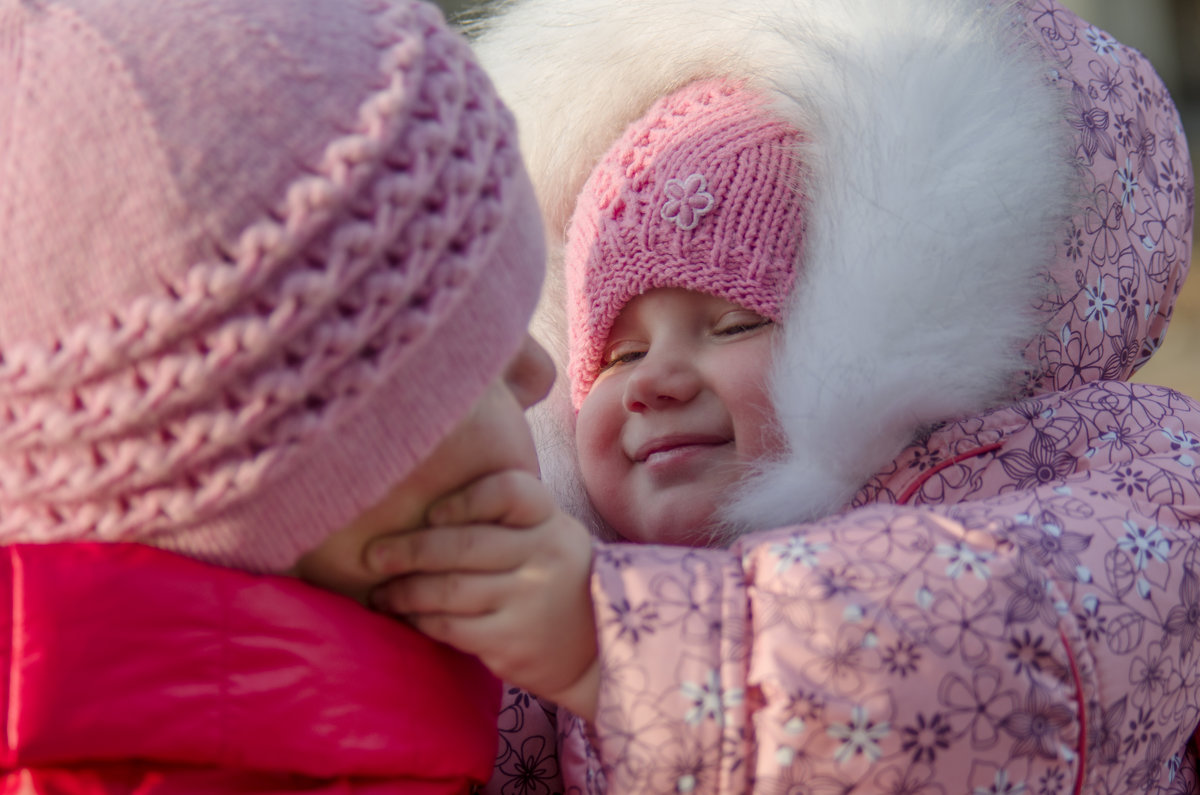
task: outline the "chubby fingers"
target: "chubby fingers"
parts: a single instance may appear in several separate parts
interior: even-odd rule
[[[501,607],[512,588],[509,573],[487,574],[448,572],[433,574],[417,574],[396,578],[378,587],[372,594],[372,601],[377,609],[407,616],[419,629],[426,630],[418,623],[427,619],[438,626],[451,626],[450,618],[480,617],[494,613]],[[449,640],[439,636],[438,640]]]
[[[485,475],[462,488],[443,497],[429,507],[426,518],[430,524],[436,526],[476,524],[493,524],[516,528],[533,526],[546,520],[556,508],[548,492],[536,476],[523,470],[509,469]]]
[[[489,525],[457,525],[423,528],[403,533],[379,537],[371,541],[366,553],[367,564],[373,573],[387,577],[419,573],[445,573],[449,572],[478,573],[511,571],[523,564],[529,555],[526,539],[518,532]]]

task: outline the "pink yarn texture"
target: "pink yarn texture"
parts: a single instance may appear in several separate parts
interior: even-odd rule
[[[464,42],[429,4],[399,0],[313,0],[304,4],[226,0],[138,4],[100,0],[5,1],[0,7],[0,221],[5,289],[0,298],[0,541],[142,541],[225,565],[263,571],[280,570],[387,493],[466,411],[519,345],[541,282],[542,235],[517,149],[513,122]]]
[[[729,80],[709,80],[692,84],[656,102],[606,153],[583,187],[568,233],[565,255],[572,397],[577,408],[595,380],[610,327],[626,303],[639,294],[659,287],[678,287],[719,296],[779,321],[797,269],[803,234],[803,182],[798,152],[802,134],[772,112],[765,97]]]

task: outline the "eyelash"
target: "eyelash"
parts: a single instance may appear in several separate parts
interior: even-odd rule
[[[645,355],[645,351],[633,351],[607,360],[602,362],[598,372],[602,373],[618,365],[635,361]]]
[[[762,328],[773,324],[774,321],[768,318],[763,318],[755,321],[735,324],[728,327],[714,330],[714,336],[735,336]],[[640,350],[629,352],[601,362],[598,372],[603,373],[617,365],[630,363],[645,356],[646,351]]]
[[[733,336],[758,329],[773,323],[772,319],[764,318],[763,319],[751,322],[740,323],[724,328],[716,330],[714,333],[719,336]]]

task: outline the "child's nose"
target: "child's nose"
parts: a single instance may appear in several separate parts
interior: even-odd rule
[[[702,385],[700,376],[690,357],[682,353],[672,355],[661,351],[652,350],[636,366],[626,382],[624,398],[625,409],[636,414],[649,410],[666,408],[688,402],[698,394]]]

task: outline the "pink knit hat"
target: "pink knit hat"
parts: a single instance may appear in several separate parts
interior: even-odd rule
[[[281,570],[382,497],[408,474],[470,407],[518,348],[538,294],[543,266],[542,232],[509,117],[460,35],[448,29],[435,6],[408,0],[0,0],[0,533],[0,543],[96,540],[145,542],[216,563],[253,570]]]
[[[770,109],[768,97],[729,80],[710,80],[691,84],[655,103],[607,152],[584,185],[568,231],[565,256],[570,352],[569,373],[574,404],[577,409],[595,381],[611,326],[627,301],[656,287],[678,287],[718,296],[779,321],[794,279],[803,231],[802,172],[796,155],[802,135]]]

